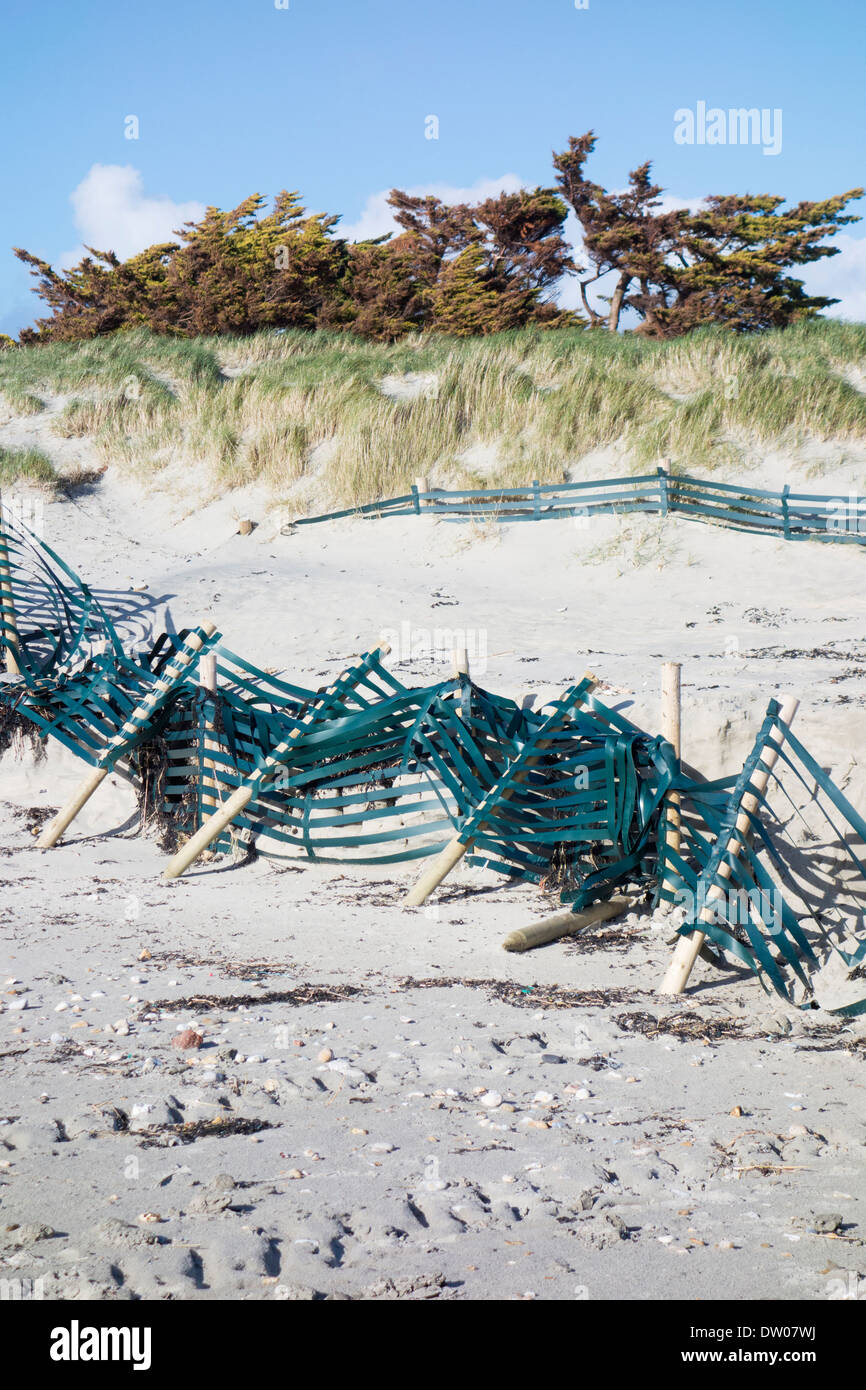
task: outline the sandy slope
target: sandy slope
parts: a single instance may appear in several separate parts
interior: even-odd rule
[[[405,913],[398,900],[413,870],[211,864],[170,887],[158,877],[166,856],[133,831],[129,790],[117,781],[57,851],[37,852],[22,809],[56,804],[77,768],[3,760],[0,1064],[0,1277],[44,1279],[46,1297],[311,1297],[310,1291],[359,1297],[832,1297],[866,1271],[862,1027],[781,1008],[750,978],[697,966],[695,992],[674,1005],[653,993],[670,952],[664,925],[639,914],[578,941],[517,958],[500,950],[503,935],[546,910],[539,893],[461,874],[429,909]],[[303,527],[288,536],[233,534],[237,497],[171,526],[172,504],[108,477],[73,502],[46,505],[44,537],[122,613],[126,636],[212,617],[232,649],[316,687],[386,628],[398,635],[395,670],[418,680],[443,669],[444,652],[413,656],[398,645],[468,629],[475,678],[500,693],[546,696],[591,666],[608,685],[606,697],[655,729],[660,659],[683,660],[686,758],[709,773],[739,765],[772,692],[794,690],[802,696],[801,737],[864,807],[863,556],[850,548],[779,543],[681,522],[533,523],[482,534],[425,519]],[[185,1144],[169,1126],[213,1119],[265,1121],[258,1133],[205,1134]],[[175,1030],[195,1021],[207,1042],[189,1061],[169,1046]],[[339,987],[333,999],[290,993],[313,986]]]

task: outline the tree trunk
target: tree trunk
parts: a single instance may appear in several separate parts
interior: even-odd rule
[[[620,276],[616,289],[611,300],[607,326],[610,332],[617,332],[625,294],[632,278],[631,274],[623,272]]]

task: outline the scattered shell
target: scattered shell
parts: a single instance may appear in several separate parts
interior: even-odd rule
[[[204,1039],[202,1034],[192,1028],[187,1028],[176,1034],[172,1039],[172,1046],[177,1049],[182,1050],[197,1049],[202,1046]]]
[[[488,1090],[480,1098],[480,1103],[487,1108],[491,1109],[496,1108],[501,1105],[503,1099],[500,1093],[492,1090]]]

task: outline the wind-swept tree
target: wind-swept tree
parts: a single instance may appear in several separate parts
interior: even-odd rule
[[[254,194],[228,213],[211,207],[200,222],[185,224],[178,234],[183,241],[171,260],[163,291],[151,317],[151,326],[159,331],[179,331],[186,334],[249,333],[266,326],[313,328],[341,278],[345,260],[345,244],[329,235],[338,218],[305,212],[297,192],[281,191],[270,214],[262,215],[265,198]]]
[[[305,213],[297,193],[284,191],[277,196],[272,213],[263,215],[265,199],[256,193],[228,213],[212,206],[200,221],[187,223],[176,233],[181,241],[152,247],[123,262],[113,253],[86,248],[89,254],[68,271],[55,271],[49,264],[18,248],[15,253],[38,279],[37,292],[54,312],[21,335],[22,342],[84,338],[145,324],[157,332],[184,334],[249,333],[265,326],[314,328],[325,315],[325,307],[336,294],[345,269],[346,243],[330,235],[338,217]]]
[[[78,340],[112,332],[119,328],[150,324],[155,307],[161,302],[169,265],[178,248],[174,242],[152,246],[122,263],[113,252],[86,247],[87,255],[69,271],[56,271],[46,262],[19,248],[15,248],[15,255],[29,267],[37,282],[36,292],[52,310],[52,316],[37,320],[35,328],[24,330],[19,337],[22,343]]]
[[[586,178],[585,163],[597,144],[593,132],[570,138],[567,150],[554,156],[558,185],[582,226],[586,256],[594,273],[580,280],[583,304],[591,324],[617,331],[624,308],[634,309],[640,320],[637,330],[650,336],[671,337],[702,325],[719,324],[741,331],[784,325],[813,315],[839,301],[827,297],[806,295],[802,282],[786,274],[787,269],[838,254],[838,248],[824,244],[841,226],[860,219],[845,212],[851,201],[864,195],[860,188],[821,202],[802,202],[785,211],[785,199],[775,195],[709,196],[698,209],[664,209],[659,186],[651,182],[649,162],[632,171],[626,191],[613,194]],[[588,286],[611,274],[615,277],[605,314],[589,303]]]
[[[364,243],[351,248],[347,292],[358,311],[351,325],[357,332],[380,338],[394,338],[412,329],[429,328],[462,336],[487,334],[533,322],[563,322],[574,318],[543,298],[573,268],[571,249],[562,234],[568,208],[553,190],[537,188],[491,198],[478,205],[446,205],[433,196],[415,197],[395,189],[388,198],[401,231],[394,239]]]
[[[423,329],[475,336],[535,323],[547,326],[578,322],[618,330],[626,308],[638,315],[638,332],[666,338],[712,322],[743,331],[783,325],[814,314],[838,301],[808,294],[789,270],[839,253],[827,240],[836,230],[857,219],[845,210],[861,190],[789,208],[776,195],[711,196],[695,210],[666,208],[648,162],[634,169],[625,190],[612,193],[587,178],[584,167],[597,142],[590,131],[554,157],[558,189],[537,187],[499,195],[474,206],[392,190],[389,199],[397,225],[396,234],[351,245],[335,233],[338,216],[307,213],[297,192],[281,191],[269,213],[263,197],[255,193],[228,212],[215,207],[177,231],[178,241],[155,245],[126,260],[91,247],[78,265],[62,272],[21,248],[14,252],[30,269],[50,314],[20,336],[27,343],[86,338],[138,326],[173,334],[247,334],[262,328],[342,328],[386,342]],[[553,296],[565,276],[578,273],[585,319],[558,308]],[[587,270],[578,271],[563,232],[570,205],[582,227]],[[612,290],[602,311],[590,298],[591,287],[610,278]]]

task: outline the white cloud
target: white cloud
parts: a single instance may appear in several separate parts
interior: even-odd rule
[[[497,178],[481,179],[469,187],[460,187],[442,183],[431,183],[402,190],[414,197],[431,195],[448,204],[463,203],[475,204],[498,195],[502,192],[511,193],[519,191],[525,184],[517,175],[509,173]],[[385,190],[369,196],[357,221],[343,225],[339,229],[339,235],[353,241],[371,239],[399,230],[393,212],[387,201],[390,190]]]
[[[82,245],[60,257],[60,264],[67,267],[82,259],[85,244],[101,250],[113,250],[120,259],[125,259],[152,244],[173,239],[173,231],[187,221],[200,219],[205,213],[205,206],[197,201],[177,202],[166,196],[147,196],[144,191],[142,174],[132,166],[95,164],[70,196],[76,225]]]
[[[794,268],[791,273],[804,281],[805,288],[810,294],[825,295],[838,298],[841,302],[824,311],[824,316],[866,322],[866,238],[855,238],[848,234],[841,233],[830,243],[839,247],[838,255],[802,268]]]

